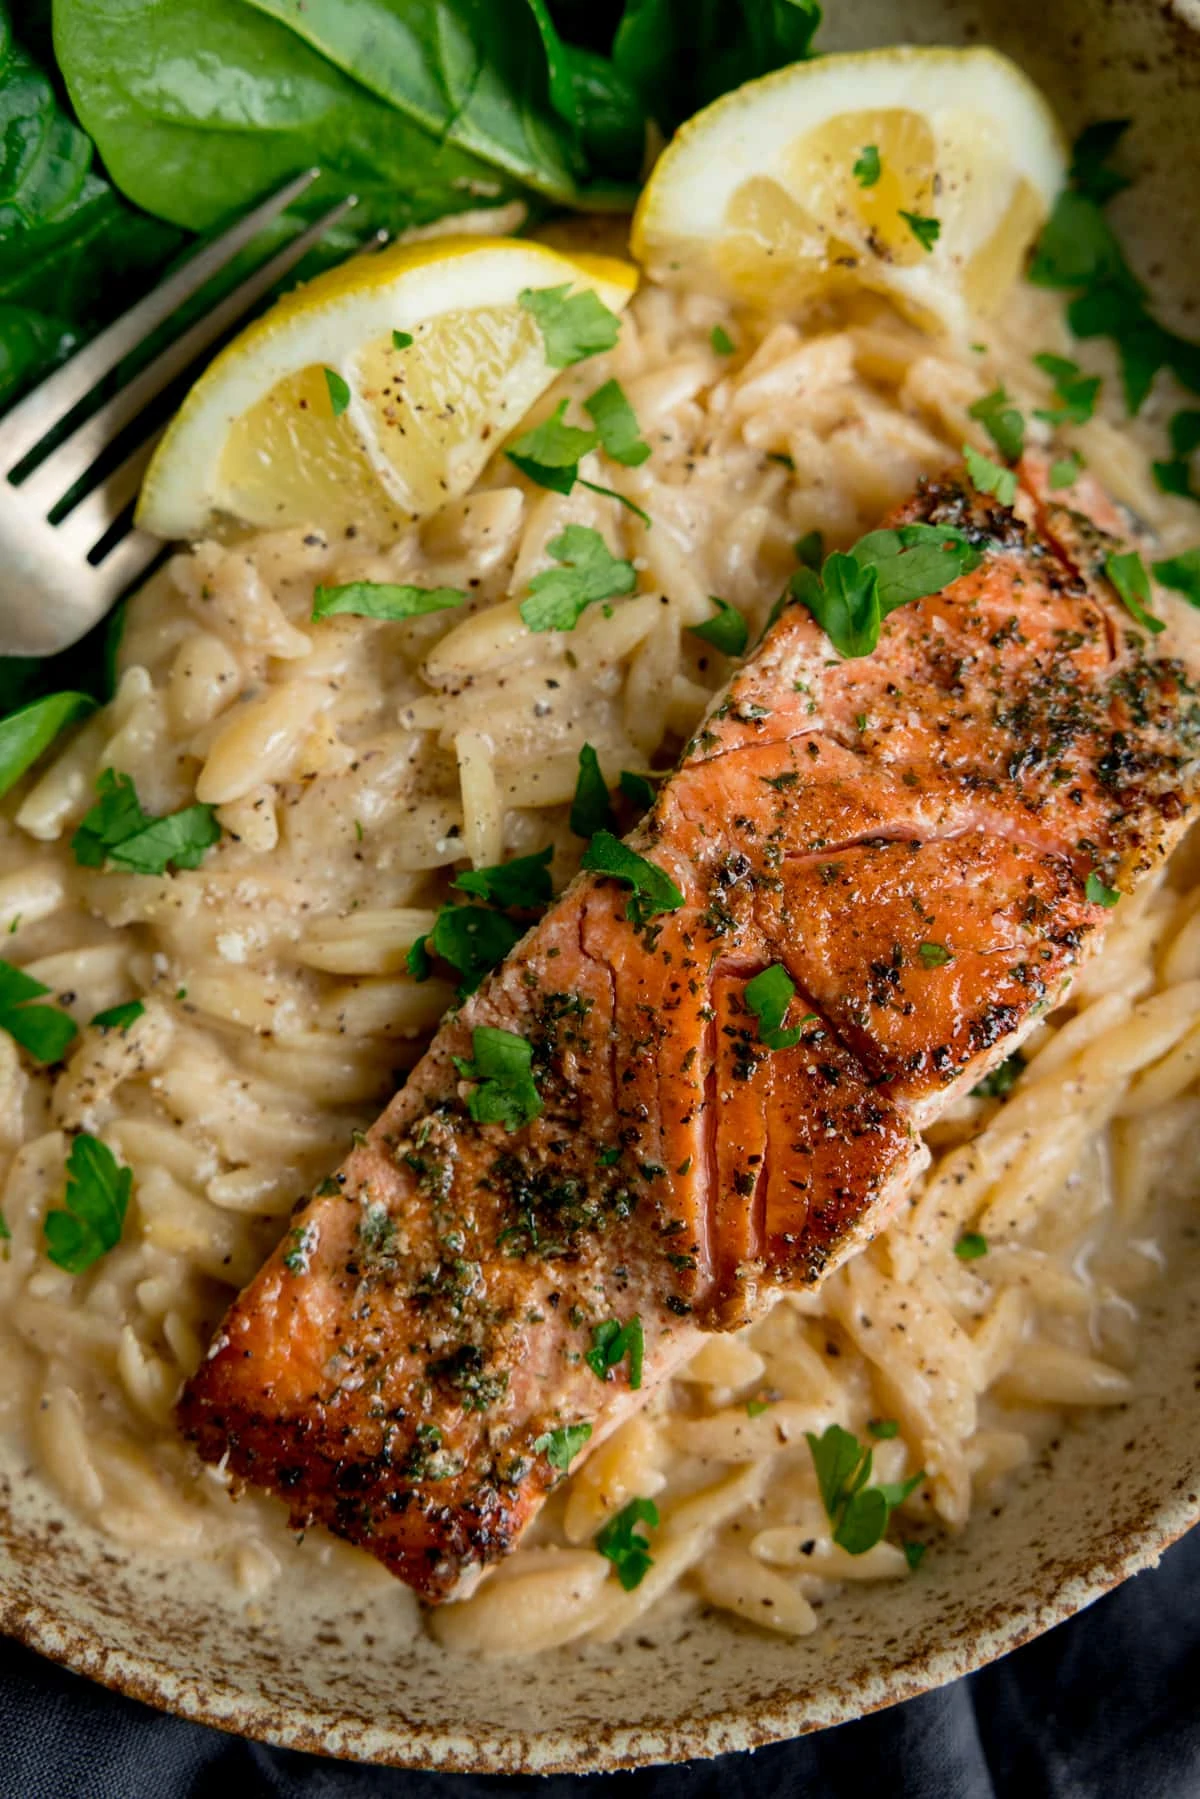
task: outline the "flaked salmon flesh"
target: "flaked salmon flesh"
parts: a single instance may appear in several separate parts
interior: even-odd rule
[[[463,1595],[520,1537],[563,1472],[548,1459],[551,1432],[590,1424],[589,1451],[652,1394],[706,1337],[758,1318],[784,1290],[812,1287],[881,1228],[928,1159],[918,1132],[1016,1047],[1103,938],[1115,890],[1126,896],[1170,853],[1196,804],[1200,707],[1177,649],[1137,628],[1101,571],[1124,522],[1087,476],[1061,495],[1049,490],[1044,462],[1027,457],[1013,510],[984,499],[959,476],[927,485],[896,519],[967,531],[982,560],[943,591],[892,612],[873,655],[843,661],[804,607],[789,605],[727,687],[629,844],[677,883],[685,904],[639,924],[627,917],[628,888],[599,874],[578,877],[482,988],[443,1023],[427,1054],[340,1171],[296,1215],[284,1240],[230,1310],[179,1404],[180,1423],[203,1457],[286,1499],[296,1525],[318,1521],[370,1551],[429,1602]],[[469,1115],[472,1082],[456,1069],[481,1025],[517,1033],[530,1044],[541,1115],[512,1131]],[[768,1049],[744,996],[749,979],[778,963],[796,986],[787,1024],[806,1023],[792,1046]],[[645,1338],[642,1386],[631,1388],[632,1359],[598,1376],[586,1358],[596,1326],[637,1317]]]

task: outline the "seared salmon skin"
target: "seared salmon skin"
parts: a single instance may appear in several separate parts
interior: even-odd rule
[[[803,603],[787,604],[712,709],[643,823],[628,841],[593,840],[590,863],[480,989],[446,1019],[421,1063],[338,1172],[297,1212],[280,1246],[230,1310],[179,1403],[180,1425],[203,1457],[286,1499],[295,1525],[318,1521],[367,1549],[431,1603],[462,1595],[517,1542],[551,1488],[712,1333],[743,1326],[787,1290],[812,1286],[881,1228],[927,1159],[919,1130],[1014,1049],[1099,944],[1116,902],[1159,866],[1181,834],[1196,800],[1200,708],[1179,653],[1136,623],[1103,573],[1124,521],[1087,479],[1056,495],[1039,460],[1026,458],[1012,508],[984,498],[960,475],[926,485],[891,525],[929,525],[973,546],[973,565],[938,592],[889,612],[873,653],[844,660]]]

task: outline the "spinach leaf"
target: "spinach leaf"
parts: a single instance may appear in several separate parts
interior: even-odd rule
[[[645,148],[646,124],[644,105],[634,85],[607,58],[590,48],[564,40],[545,0],[528,0],[528,7],[540,36],[547,63],[550,105],[568,127],[576,161],[618,181],[634,180],[639,172]]]
[[[551,105],[552,86],[564,93],[561,62],[549,68],[533,0],[521,5],[492,0],[245,0],[246,5],[286,26],[332,64],[428,132],[433,143],[451,143],[556,199],[572,197],[571,141]]]
[[[354,231],[415,225],[533,190],[566,201],[575,187],[562,155],[560,129],[547,106],[540,110],[519,58],[525,47],[545,61],[516,16],[525,9],[481,0],[357,0],[353,6],[319,0],[303,7],[250,0],[56,0],[55,47],[74,105],[123,193],[150,212],[200,231],[222,223],[316,160],[325,172],[304,197],[302,209],[309,217],[349,191],[361,197]],[[495,41],[509,31],[513,54]]]
[[[628,0],[613,45],[613,60],[619,72],[638,88],[657,123],[668,133],[699,107],[740,83],[811,55],[813,38],[822,16],[817,0]]]
[[[138,218],[116,198],[108,183],[91,171],[92,147],[86,135],[64,114],[50,81],[13,39],[8,10],[0,0],[0,405],[9,400],[70,354],[90,332],[113,317],[148,281],[178,245],[178,234],[157,222]]]

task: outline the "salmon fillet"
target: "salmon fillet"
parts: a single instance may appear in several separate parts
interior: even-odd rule
[[[918,1131],[1016,1046],[1099,942],[1112,911],[1089,898],[1089,875],[1126,894],[1169,854],[1196,800],[1198,712],[1184,665],[1132,621],[1100,571],[1123,521],[1086,477],[1063,497],[1048,492],[1044,463],[1027,458],[1014,510],[986,501],[960,476],[927,485],[897,519],[966,531],[982,560],[940,593],[891,612],[873,655],[843,661],[803,605],[789,604],[724,692],[629,845],[669,875],[684,903],[645,917],[617,879],[581,875],[480,990],[444,1022],[422,1062],[338,1172],[299,1210],[285,1239],[229,1312],[178,1406],[179,1422],[202,1456],[285,1498],[295,1525],[319,1521],[367,1549],[431,1603],[463,1595],[518,1539],[563,1471],[551,1462],[552,1432],[588,1425],[592,1449],[712,1333],[746,1324],[786,1290],[812,1286],[880,1229],[927,1159]],[[529,1045],[540,1114],[512,1129],[471,1116],[473,1033],[482,1026],[518,1034]],[[777,964],[795,985],[782,1047],[769,1048],[745,995],[750,978]],[[598,1375],[586,1359],[597,1329],[639,1318],[645,1339],[640,1387],[632,1356]]]

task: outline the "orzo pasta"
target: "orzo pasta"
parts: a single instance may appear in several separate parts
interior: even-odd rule
[[[124,1543],[214,1561],[231,1593],[256,1594],[277,1572],[283,1510],[260,1498],[234,1502],[173,1433],[171,1403],[235,1289],[254,1273],[296,1201],[315,1187],[415,1060],[453,990],[408,973],[408,950],[430,929],[454,869],[553,846],[556,885],[573,873],[582,845],[567,823],[581,745],[595,745],[604,774],[667,769],[726,673],[725,659],[690,632],[722,594],[758,633],[794,563],[794,540],[819,529],[830,548],[852,541],[982,433],[966,408],[1001,381],[1018,401],[1046,402],[1027,344],[1067,348],[1055,304],[1023,290],[981,351],[944,352],[876,301],[769,327],[649,286],[632,302],[615,349],[562,376],[535,414],[618,376],[654,453],[644,465],[604,472],[653,524],[604,496],[535,489],[498,456],[476,489],[387,546],[315,529],[200,545],[175,559],[129,609],[117,697],[6,803],[0,837],[0,915],[8,957],[52,989],[83,1029],[61,1072],[37,1073],[0,1034],[0,1139],[9,1254],[0,1269],[5,1336],[35,1461],[68,1506]],[[964,1100],[929,1132],[935,1162],[895,1223],[812,1296],[791,1296],[748,1332],[713,1340],[555,1494],[525,1545],[469,1600],[434,1614],[431,1629],[452,1651],[503,1654],[616,1635],[652,1606],[706,1603],[787,1633],[811,1632],[844,1581],[906,1578],[906,1554],[889,1541],[856,1558],[832,1542],[804,1432],[894,1418],[900,1429],[874,1443],[877,1478],[927,1474],[903,1510],[906,1536],[930,1543],[1032,1453],[1067,1407],[1120,1404],[1135,1383],[1137,1296],[1157,1275],[1155,1171],[1200,1134],[1200,898],[1186,848],[1163,878],[1123,904],[1105,949],[1030,1042],[1013,1092]],[[156,877],[77,867],[69,842],[106,767],[130,775],[148,812],[211,803],[224,835],[199,868]],[[69,1132],[95,1133],[133,1170],[133,1199],[121,1244],[82,1277],[52,1266],[43,1255],[42,1220],[62,1195]],[[638,571],[635,595],[585,613],[573,634],[529,634],[517,605],[566,522],[593,525]],[[1104,484],[1158,531],[1167,552],[1185,545],[1184,503],[1157,493],[1138,440],[1100,416],[1067,434]],[[314,586],[355,579],[467,588],[470,609],[396,623],[311,616]],[[625,1593],[592,1546],[596,1531],[633,1496],[655,1499],[662,1518],[651,1572]],[[123,1033],[88,1025],[96,1012],[140,996],[146,1009]],[[718,324],[739,348],[721,356],[710,339]],[[956,1254],[970,1234],[987,1240],[987,1255]],[[346,1580],[378,1573],[348,1552]]]

